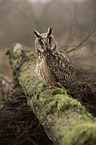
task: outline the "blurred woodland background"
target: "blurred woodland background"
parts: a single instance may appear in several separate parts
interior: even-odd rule
[[[12,45],[13,44],[18,42],[23,44],[31,48],[34,53],[35,47],[35,45],[34,40],[35,42],[35,37],[33,32],[36,28],[37,31],[41,33],[46,32],[48,27],[52,27],[54,31],[55,40],[56,40],[59,46],[60,47],[68,53],[72,60],[75,65],[79,65],[83,67],[87,66],[88,70],[90,68],[96,69],[96,0],[43,0],[0,0],[0,73],[2,73],[10,78],[11,78],[11,71],[9,63],[7,58],[4,53],[6,49],[11,47]],[[75,50],[76,51],[71,51],[71,50]]]

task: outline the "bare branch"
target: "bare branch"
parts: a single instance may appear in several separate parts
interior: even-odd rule
[[[94,31],[90,33],[89,33],[87,37],[82,41],[79,43],[80,44],[70,50],[66,52],[68,53],[72,52],[76,50],[78,50],[78,48],[79,48],[92,36],[95,31]]]
[[[73,38],[74,34],[72,28],[70,28],[70,30],[67,40],[66,39],[65,44],[63,44],[62,43],[61,48],[64,48],[65,52],[72,43],[73,42]]]

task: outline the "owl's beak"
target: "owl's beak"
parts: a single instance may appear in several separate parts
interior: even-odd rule
[[[50,47],[49,43],[44,43],[44,45],[43,46],[45,51],[46,51],[50,50]]]

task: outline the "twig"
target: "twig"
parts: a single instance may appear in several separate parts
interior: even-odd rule
[[[82,41],[79,43],[80,44],[70,50],[66,52],[68,53],[72,52],[77,49],[81,47],[84,43],[85,42],[89,39],[88,38],[96,31],[92,31],[94,32],[89,33],[87,37]]]
[[[63,48],[64,48],[65,52],[67,50],[70,45],[71,43],[72,45],[73,39],[73,35],[74,35],[71,27],[70,32],[66,41],[65,42],[65,46],[64,44],[60,47]]]

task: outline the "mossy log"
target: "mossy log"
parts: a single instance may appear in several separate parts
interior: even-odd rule
[[[14,79],[18,81],[26,94],[28,98],[27,99],[28,103],[32,109],[32,110],[38,118],[40,122],[43,126],[45,131],[54,144],[59,145],[83,145],[88,143],[90,144],[91,143],[96,144],[96,125],[95,120],[86,110],[81,104],[78,100],[74,99],[70,96],[61,88],[51,87],[52,88],[46,87],[41,77],[40,79],[36,73],[36,61],[35,56],[31,53],[29,49],[20,44],[16,44],[11,48],[9,56],[11,66],[13,70],[14,78]]]

